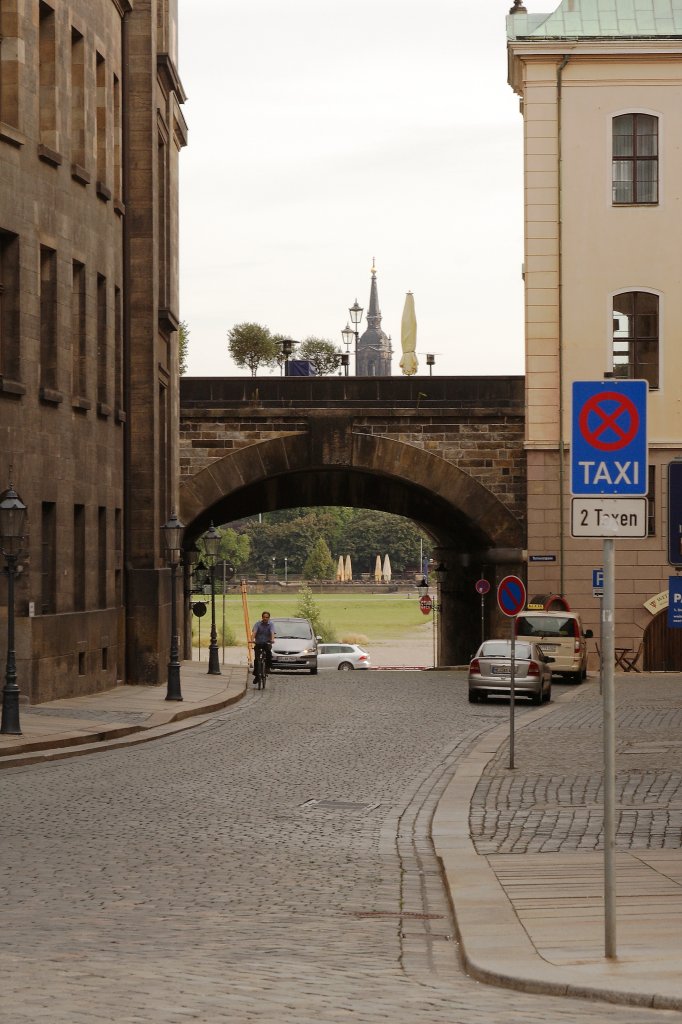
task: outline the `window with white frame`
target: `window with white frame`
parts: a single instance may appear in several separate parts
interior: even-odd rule
[[[643,291],[629,291],[615,295],[613,299],[613,375],[618,378],[647,379],[650,389],[657,389],[659,384],[659,297],[655,294]]]
[[[614,205],[654,205],[658,203],[658,118],[653,115],[633,112],[615,116],[612,122],[612,200]]]

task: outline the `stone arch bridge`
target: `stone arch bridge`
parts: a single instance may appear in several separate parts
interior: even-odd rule
[[[481,634],[481,605],[474,583],[484,573],[493,585],[506,572],[522,573],[525,542],[526,475],[524,447],[524,380],[520,377],[283,378],[182,378],[180,397],[180,517],[186,525],[185,542],[189,545],[214,522],[222,524],[259,512],[297,506],[338,505],[370,508],[400,514],[419,524],[432,537],[447,571],[441,585],[440,665],[467,661]],[[501,624],[489,620],[498,614],[492,592],[486,603],[489,629]]]

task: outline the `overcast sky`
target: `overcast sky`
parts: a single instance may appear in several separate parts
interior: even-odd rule
[[[236,322],[255,321],[299,341],[312,334],[339,343],[354,299],[367,309],[373,257],[376,261],[383,330],[394,338],[394,374],[400,373],[400,324],[406,291],[414,292],[420,372],[427,372],[423,356],[436,353],[435,374],[499,374],[523,372],[522,211],[522,121],[517,98],[506,83],[505,19],[510,0],[181,0],[179,70],[188,99],[183,109],[189,128],[189,146],[181,152],[181,315],[190,327],[189,372],[193,375],[243,374],[228,359],[226,333]],[[554,10],[559,0],[525,0],[529,12]]]

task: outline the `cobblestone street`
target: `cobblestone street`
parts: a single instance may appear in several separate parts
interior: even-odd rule
[[[429,837],[431,815],[461,756],[484,731],[509,717],[506,704],[468,705],[464,674],[379,672],[270,677],[265,693],[253,692],[203,725],[151,744],[3,771],[2,868],[3,931],[0,940],[4,1019],[15,1024],[178,1024],[185,1021],[308,1024],[347,1021],[407,1024],[515,1024],[680,1021],[681,1014],[513,992],[476,983],[461,972],[448,902]],[[488,813],[498,820],[505,800],[521,810],[492,771],[478,796],[482,841],[500,844]],[[524,732],[519,758],[551,756],[552,714]],[[589,775],[593,766],[580,757],[571,769],[573,776]],[[580,782],[574,799],[591,801],[596,794]],[[559,712],[581,714],[580,699]],[[553,765],[553,775],[566,772],[568,765]],[[527,738],[538,733],[531,755]]]

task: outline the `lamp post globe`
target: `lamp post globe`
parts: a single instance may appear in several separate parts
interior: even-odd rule
[[[167,671],[167,691],[166,700],[182,701],[179,654],[179,639],[177,629],[176,587],[177,575],[177,568],[180,558],[184,525],[173,510],[169,519],[162,527],[166,550],[166,556],[171,572],[171,634],[169,660]]]
[[[6,671],[2,699],[2,717],[0,727],[0,734],[21,735],[19,708],[19,697],[20,693],[17,681],[14,630],[14,582],[19,554],[24,537],[26,506],[11,484],[0,496],[0,547],[6,559],[8,584],[7,643]]]
[[[211,628],[209,650],[208,675],[221,675],[217,637],[215,611],[215,566],[218,556],[221,538],[220,534],[211,522],[210,529],[204,534],[203,538],[206,555],[210,568],[211,604]]]

